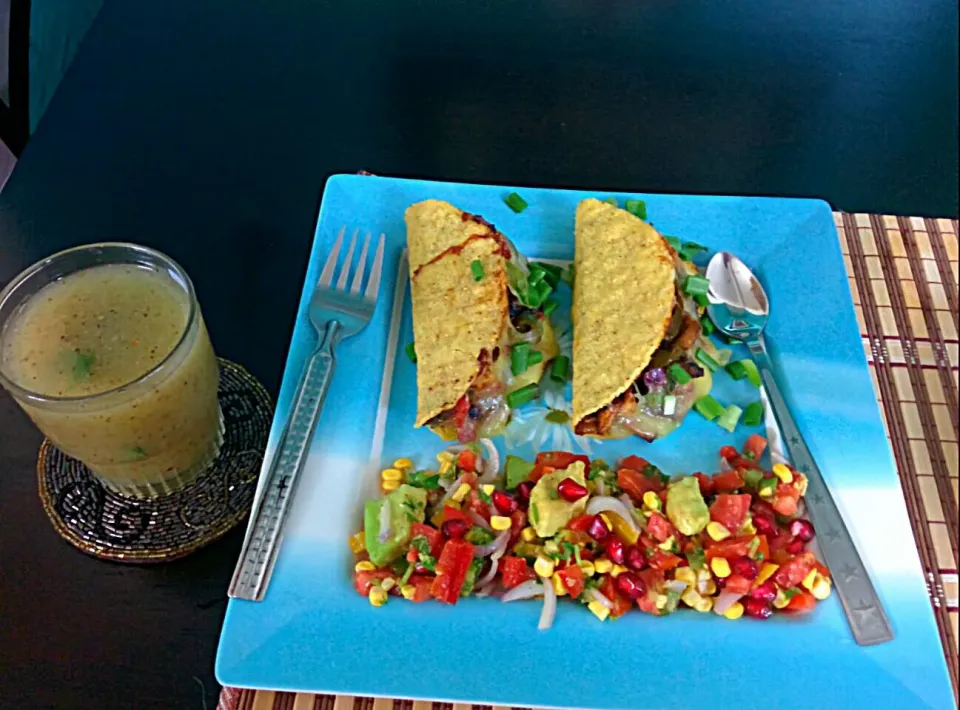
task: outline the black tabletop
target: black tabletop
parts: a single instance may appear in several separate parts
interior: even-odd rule
[[[78,243],[107,239],[136,240],[168,252],[192,274],[218,353],[244,364],[275,394],[278,388],[321,191],[327,174],[354,170],[470,181],[645,191],[818,196],[840,209],[934,216],[957,216],[957,6],[954,0],[691,2],[679,0],[560,0],[375,2],[371,0],[142,0],[133,3],[108,0],[0,199],[0,284],[42,255]],[[179,563],[135,569],[89,559],[61,542],[45,519],[36,494],[34,467],[40,436],[7,396],[0,396],[0,706],[21,708],[190,708],[213,707],[217,691],[211,670],[229,577],[238,549],[239,531]]]

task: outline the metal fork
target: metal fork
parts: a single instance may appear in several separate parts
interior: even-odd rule
[[[374,311],[381,277],[385,237],[381,233],[366,288],[361,292],[371,235],[367,233],[351,280],[352,261],[360,229],[354,232],[335,285],[333,279],[346,230],[343,226],[327,259],[309,304],[309,318],[319,335],[318,346],[308,360],[295,395],[293,408],[267,472],[263,493],[255,504],[239,560],[228,591],[230,597],[258,601],[263,599],[278,553],[284,523],[328,388],[335,364],[334,348],[337,343],[360,332],[370,321]]]

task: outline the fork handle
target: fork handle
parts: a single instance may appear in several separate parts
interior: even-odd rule
[[[809,514],[816,527],[818,541],[834,580],[838,594],[856,642],[860,645],[873,645],[893,640],[893,632],[877,593],[836,504],[782,396],[772,371],[772,365],[761,338],[746,342],[756,364],[771,404],[771,408],[794,466],[808,477],[808,490],[805,499]]]

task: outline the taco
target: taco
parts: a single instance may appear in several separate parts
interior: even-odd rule
[[[681,260],[669,243],[650,225],[626,211],[595,199],[587,199],[578,204],[575,227],[575,278],[573,302],[573,423],[576,434],[605,438],[621,438],[635,434],[651,442],[675,430],[697,399],[710,391],[711,377],[693,357],[702,332],[696,302],[680,288],[694,266]]]
[[[409,206],[405,215],[410,272],[418,394],[415,427],[427,426],[444,438],[468,442],[500,433],[509,421],[512,408],[537,396],[538,384],[546,366],[559,352],[544,306],[559,274],[529,263],[493,225],[446,202],[429,200]]]

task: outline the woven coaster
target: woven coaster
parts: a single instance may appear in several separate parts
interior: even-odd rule
[[[192,484],[181,491],[153,500],[138,499],[120,495],[104,487],[82,463],[66,455],[46,439],[41,446],[37,465],[39,493],[45,510],[58,533],[73,546],[98,558],[131,563],[156,563],[180,558],[219,538],[245,518],[252,503],[272,421],[273,407],[268,393],[252,375],[239,365],[220,359],[220,378],[218,396],[224,420],[224,438],[219,455],[211,467]]]

